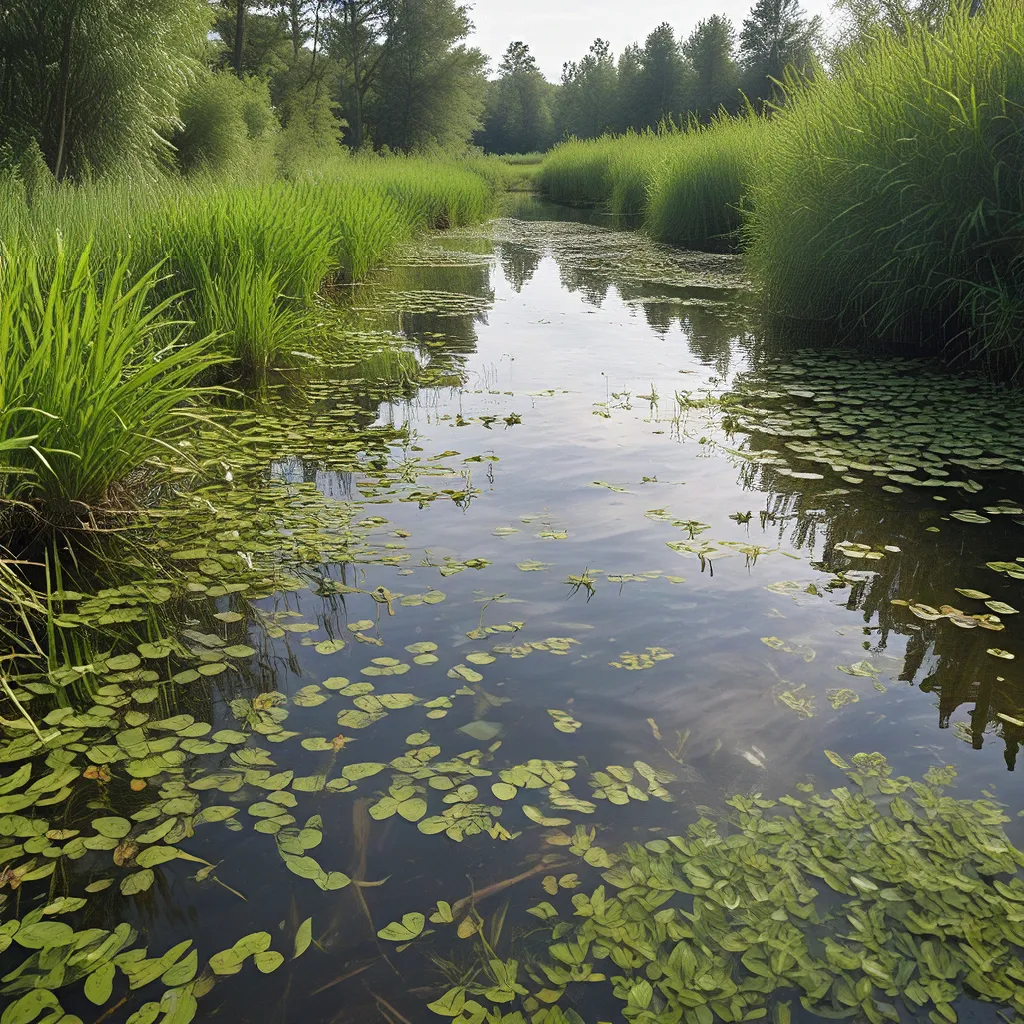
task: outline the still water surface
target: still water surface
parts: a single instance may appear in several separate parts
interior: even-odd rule
[[[152,955],[190,937],[202,962],[244,935],[265,929],[289,960],[265,977],[248,963],[237,977],[225,976],[199,1001],[198,1020],[305,1021],[442,1020],[426,1009],[479,954],[447,924],[408,946],[375,935],[391,921],[484,891],[477,908],[491,929],[508,900],[496,952],[522,960],[551,943],[526,910],[547,899],[540,872],[488,895],[487,890],[557,855],[552,874],[578,873],[588,894],[601,871],[544,839],[553,828],[530,820],[521,805],[596,828],[603,849],[679,834],[703,816],[725,823],[729,794],[783,795],[810,779],[824,792],[849,780],[823,753],[880,752],[898,775],[919,778],[932,766],[957,765],[956,797],[991,796],[1008,806],[1007,834],[1021,845],[1021,790],[1013,772],[1024,735],[1019,618],[984,601],[1024,608],[1024,423],[1018,395],[916,361],[769,347],[754,331],[755,309],[738,262],[658,247],[636,234],[572,220],[531,199],[518,214],[483,227],[431,237],[351,297],[359,332],[397,334],[431,370],[436,385],[394,390],[348,380],[339,399],[331,375],[311,389],[311,404],[285,398],[272,415],[287,431],[258,443],[236,478],[262,481],[264,515],[297,484],[368,525],[374,554],[305,560],[301,588],[248,601],[197,594],[176,625],[257,650],[228,672],[179,688],[162,713],[187,712],[219,729],[249,729],[239,701],[279,692],[296,738],[246,744],[271,751],[270,770],[338,780],[346,763],[385,762],[436,744],[435,764],[464,753],[478,775],[450,773],[452,789],[400,779],[394,806],[382,805],[394,766],[341,791],[297,791],[281,805],[298,823],[322,815],[322,842],[307,851],[325,870],[379,885],[325,890],[287,870],[272,836],[252,827],[271,813],[245,810],[268,797],[259,785],[200,792],[203,804],[237,806],[241,830],[207,822],[179,846],[216,865],[217,884],[181,860],[155,867],[155,883],[144,894],[94,896],[86,925],[134,924]],[[595,800],[597,813],[557,810],[543,788],[504,802],[489,793],[498,771],[534,758],[576,762],[572,796],[591,799],[590,773],[640,760],[673,781],[636,781],[649,799]],[[460,785],[473,785],[511,837],[425,835],[417,820],[451,810]],[[561,1004],[589,1021],[622,1019],[623,1001],[606,985],[576,985]],[[369,723],[351,715],[359,681],[418,700]],[[75,795],[69,815],[128,814],[146,805],[122,780],[118,796]],[[345,415],[383,441],[357,468],[342,447]],[[68,893],[112,872],[108,854],[90,854],[67,867]],[[109,1020],[125,1020],[156,992],[117,987]],[[234,767],[226,754],[194,753],[184,766],[187,779]],[[63,1007],[89,1021],[103,1012],[66,989]],[[296,928],[311,917],[314,946],[290,959]],[[993,1006],[964,998],[958,1006],[995,1021]]]

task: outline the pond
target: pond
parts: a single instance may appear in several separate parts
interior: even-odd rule
[[[55,594],[64,656],[17,686],[45,736],[12,725],[0,753],[0,955],[2,1024],[41,1020],[353,1022],[487,1021],[726,1021],[828,1017],[1012,1020],[1024,1010],[1021,792],[1013,773],[1024,734],[1023,646],[1017,610],[1024,606],[1024,407],[1017,392],[892,355],[795,347],[760,335],[755,300],[735,259],[673,250],[528,197],[507,218],[422,240],[326,314],[329,356],[195,433],[202,485],[171,496],[115,550],[121,575],[94,591]]]

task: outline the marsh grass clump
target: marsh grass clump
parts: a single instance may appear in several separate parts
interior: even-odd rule
[[[30,194],[16,173],[0,176],[0,380],[0,500],[4,501],[1,529],[7,541],[30,520],[49,529],[75,529],[136,501],[140,483],[182,457],[176,443],[203,390],[198,385],[222,379],[244,382],[290,362],[311,334],[323,331],[320,294],[330,283],[359,281],[387,259],[398,244],[419,230],[468,224],[488,217],[511,170],[497,160],[337,159],[296,180],[229,183],[205,174],[181,181],[136,182],[113,178],[80,186],[58,182]]]
[[[977,18],[958,7],[935,34],[912,24],[904,34],[879,33],[832,76],[806,84],[790,83],[787,105],[772,118],[771,159],[763,163],[752,187],[752,210],[745,235],[769,311],[787,318],[828,324],[841,339],[866,335],[958,359],[966,358],[1016,376],[1024,360],[1024,265],[1019,241],[1024,202],[1020,171],[1024,158],[1024,21],[1015,0],[993,0]]]
[[[738,247],[747,188],[759,165],[770,156],[771,125],[766,119],[751,113],[741,117],[719,117],[707,126],[693,126],[674,149],[670,160],[666,161],[650,186],[645,222],[646,229],[656,240],[704,250],[731,250]]]
[[[72,527],[91,522],[108,509],[126,504],[124,494],[131,480],[162,473],[182,457],[175,443],[185,429],[200,395],[192,380],[222,359],[212,351],[211,337],[183,343],[184,326],[171,313],[173,298],[154,300],[160,268],[133,277],[126,259],[109,263],[99,273],[88,248],[76,257],[59,246],[50,260],[25,249],[5,249],[0,257],[0,433],[0,498],[6,520],[33,519],[51,526]]]
[[[746,188],[758,162],[765,156],[769,131],[768,121],[751,113],[741,117],[718,117],[710,125],[692,124],[684,131],[650,132],[582,141],[572,139],[554,148],[535,178],[543,191],[554,201],[575,205],[604,206],[613,216],[643,218],[643,227],[657,240],[705,250],[736,249]]]
[[[606,205],[613,214],[636,215],[645,212],[647,187],[655,175],[660,164],[669,158],[680,138],[677,134],[631,133],[618,137],[606,136],[591,140],[571,139],[556,146],[544,161],[535,179],[541,190],[555,202],[585,206]]]

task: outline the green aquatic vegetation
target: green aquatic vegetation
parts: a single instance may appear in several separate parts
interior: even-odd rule
[[[1011,378],[1019,373],[1022,351],[1015,325],[1021,316],[1019,267],[1003,258],[1022,208],[1019,193],[1006,189],[1002,170],[1018,163],[1024,136],[1008,112],[1021,102],[1024,36],[1018,5],[1011,0],[993,0],[982,25],[960,8],[937,29],[920,22],[901,32],[879,31],[832,75],[787,84],[787,102],[771,123],[771,158],[762,162],[753,180],[751,212],[745,231],[750,264],[762,283],[766,305],[779,316],[826,325],[843,341],[871,336],[953,359],[970,357]]]
[[[826,691],[826,695],[833,709],[838,710],[848,705],[859,701],[859,696],[855,691],[848,688],[834,688]]]
[[[686,133],[651,182],[644,227],[657,240],[698,249],[729,250],[737,248],[745,209],[749,204],[748,187],[771,152],[771,122],[765,118],[749,114],[738,118],[721,116],[706,126],[695,127]]]
[[[8,521],[29,515],[53,526],[75,528],[95,526],[105,512],[120,511],[128,498],[123,489],[134,474],[139,485],[170,478],[189,458],[180,445],[202,393],[195,380],[219,361],[206,337],[186,345],[169,301],[154,298],[160,275],[155,269],[134,278],[125,259],[101,271],[96,256],[88,250],[76,255],[60,246],[49,264],[29,249],[14,248],[0,252],[0,435],[5,438],[0,454],[0,492]]]
[[[808,664],[816,658],[816,651],[806,643],[795,642],[788,642],[776,636],[761,637],[761,642],[772,649],[800,656]]]
[[[523,1001],[526,1012],[562,1001],[576,983],[606,984],[623,1004],[626,1019],[658,1021],[763,1015],[770,1001],[798,999],[808,1012],[825,1017],[861,1013],[872,1022],[898,1018],[893,999],[930,1012],[937,1024],[957,1019],[952,1004],[965,988],[986,1001],[1021,1009],[1024,989],[1018,953],[1024,942],[1019,906],[1024,894],[1019,872],[1024,860],[1001,832],[1007,816],[990,800],[957,800],[942,793],[955,775],[953,768],[933,769],[922,782],[891,778],[891,769],[879,755],[858,755],[853,766],[832,754],[855,784],[820,795],[804,784],[799,795],[773,800],[758,794],[731,797],[728,837],[706,817],[689,827],[687,834],[629,844],[608,857],[601,886],[572,895],[567,919],[549,902],[532,910],[553,931],[547,958],[530,972],[531,996]]]
[[[649,646],[641,653],[626,652],[622,653],[617,661],[608,662],[613,667],[633,671],[638,671],[655,667],[656,662],[674,658],[674,654],[663,648],[654,646]]]
[[[577,720],[571,715],[564,711],[556,709],[548,709],[548,714],[552,717],[554,728],[561,732],[570,734],[575,732],[580,728],[582,723]]]
[[[967,396],[955,381],[921,360],[891,360],[882,365],[849,358],[841,353],[798,352],[779,362],[767,362],[755,373],[744,375],[726,396],[730,430],[741,430],[755,439],[759,465],[801,470],[808,462],[823,475],[832,472],[853,485],[867,486],[868,479],[921,489],[941,497],[946,490],[971,494],[982,491],[986,474],[996,472],[1024,473],[1018,446],[1010,440],[1024,430],[1024,412],[1009,407],[999,429],[992,428],[991,404],[1000,401],[1000,388],[980,382]],[[986,518],[997,508],[1012,514],[1017,502],[999,502],[985,508]],[[902,426],[898,444],[893,444],[892,426],[895,422]],[[871,548],[883,554],[892,545]]]
[[[783,690],[777,687],[773,690],[773,697],[796,713],[801,718],[809,718],[814,717],[816,709],[812,698],[800,695],[806,690],[806,684],[801,684],[793,689]]]
[[[610,803],[620,805],[633,801],[647,801],[651,795],[669,803],[674,799],[664,785],[675,780],[675,776],[667,772],[656,770],[643,761],[635,761],[632,768],[616,765],[609,765],[605,770],[592,773],[589,783],[595,798],[609,801]],[[638,777],[646,783],[646,790],[639,788]]]

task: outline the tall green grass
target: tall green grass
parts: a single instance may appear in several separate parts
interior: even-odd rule
[[[571,139],[556,146],[549,154],[536,176],[536,184],[553,201],[573,205],[603,205],[616,215],[641,215],[646,209],[647,188],[663,164],[670,159],[679,142],[679,136],[672,134],[656,134],[648,132],[643,134],[630,133],[620,137],[606,136],[591,140]]]
[[[74,257],[60,247],[47,263],[28,250],[7,248],[0,255],[0,404],[0,510],[23,521],[26,513],[45,524],[66,528],[89,522],[121,499],[117,492],[135,475],[153,471],[180,457],[176,444],[199,393],[191,381],[219,360],[207,338],[184,345],[181,340],[182,325],[169,314],[173,300],[153,301],[159,267],[135,278],[124,260],[96,272],[88,249]]]
[[[746,186],[758,162],[764,158],[770,130],[766,120],[752,115],[735,118],[723,117],[706,126],[694,124],[685,131],[607,136],[594,140],[569,140],[554,148],[536,175],[540,187],[553,201],[577,205],[599,205],[618,216],[642,217],[644,227],[658,240],[704,249],[718,250],[736,248]]]
[[[751,263],[762,283],[768,309],[785,317],[829,325],[841,339],[866,335],[953,357],[977,360],[1004,373],[1018,376],[1024,363],[1024,14],[1018,0],[987,0],[979,17],[955,11],[936,35],[911,25],[903,36],[880,35],[829,79],[791,88],[787,106],[772,119],[771,155],[754,181],[752,212],[745,232]]]
[[[493,213],[499,194],[518,173],[496,160],[352,159],[338,158],[315,167],[296,180],[233,184],[209,177],[142,185],[129,181],[106,181],[82,187],[55,186],[28,203],[20,183],[10,178],[0,181],[0,237],[37,252],[43,261],[52,260],[59,239],[69,253],[91,248],[95,266],[126,261],[138,275],[159,264],[164,268],[156,291],[161,300],[173,295],[179,317],[194,323],[194,337],[215,333],[236,374],[258,373],[287,358],[300,340],[315,297],[325,282],[359,281],[390,256],[397,244],[419,230],[459,226],[479,221]]]
[[[657,240],[704,250],[733,250],[739,246],[745,199],[749,185],[759,166],[770,157],[771,125],[766,119],[751,114],[743,117],[722,117],[705,126],[695,127],[684,135],[650,186],[645,221],[646,230]]]
[[[489,216],[512,169],[491,160],[439,161],[397,159],[339,159],[291,181],[232,184],[208,177],[151,183],[108,180],[84,186],[56,185],[29,195],[15,176],[0,177],[0,432],[0,542],[19,513],[60,529],[89,520],[97,511],[130,503],[129,485],[156,467],[160,456],[176,457],[175,442],[199,392],[196,383],[216,372],[235,378],[262,373],[288,359],[315,327],[316,298],[326,282],[360,280],[389,257],[398,243],[420,229],[463,225]]]

